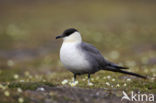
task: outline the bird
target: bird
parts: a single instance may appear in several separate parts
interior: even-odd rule
[[[116,64],[105,59],[98,49],[92,45],[88,43],[82,41],[82,38],[80,33],[77,29],[73,28],[68,28],[70,29],[66,29],[61,35],[57,36],[56,35],[56,39],[58,39],[62,38],[63,40],[62,47],[61,45],[60,52],[60,60],[66,69],[73,73],[74,77],[74,81],[73,82],[77,81],[76,80],[77,75],[88,74],[88,84],[90,84],[90,75],[96,73],[97,71],[104,70],[108,71],[117,72],[134,76],[139,77],[145,79],[146,79],[146,76],[143,76],[139,74],[131,72],[124,70],[129,68],[127,67],[120,66]]]

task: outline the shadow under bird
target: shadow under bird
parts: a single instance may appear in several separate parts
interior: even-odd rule
[[[90,44],[83,42],[82,39],[81,35],[78,30],[74,29],[75,28],[72,28],[65,30],[62,35],[57,36],[56,39],[63,38],[63,42],[60,51],[60,59],[63,64],[67,70],[71,71],[74,75],[74,83],[76,79],[77,74],[78,75],[84,74],[88,74],[88,85],[90,82],[90,75],[100,70],[105,70],[109,71],[122,73],[135,76],[138,77],[146,79],[146,77],[138,74],[126,71],[123,70],[125,69],[129,69],[126,67],[118,66],[118,65],[106,60],[99,51],[99,50],[95,48],[95,47]]]

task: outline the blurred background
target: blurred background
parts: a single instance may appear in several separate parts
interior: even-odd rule
[[[56,0],[45,0],[47,1],[39,0],[30,1],[22,0],[16,0],[12,1],[8,0],[1,0],[0,7],[0,59],[3,59],[0,63],[1,65],[5,65],[4,61],[10,60],[13,62],[19,61],[20,62],[26,60],[31,60],[42,56],[43,60],[45,56],[52,60],[56,61],[60,60],[58,56],[60,47],[62,41],[56,41],[55,37],[60,34],[66,29],[72,27],[78,29],[81,33],[85,41],[93,44],[102,51],[104,56],[111,59],[117,59],[117,62],[122,61],[122,59],[129,58],[135,61],[138,59],[143,62],[147,61],[151,61],[155,63],[156,37],[156,2],[153,0],[148,1],[144,0],[136,0],[132,1],[128,0],[112,1],[94,1],[92,2],[88,1]],[[113,53],[112,57],[110,53]],[[51,56],[49,55],[57,56],[55,57]],[[118,56],[121,54],[121,57]]]
[[[0,0],[0,83],[7,82],[29,79],[24,77],[30,74],[39,79],[38,76],[44,76],[39,81],[44,79],[46,81],[57,81],[57,79],[59,84],[64,78],[70,78],[73,76],[69,72],[64,69],[59,60],[59,50],[61,46],[62,41],[60,40],[55,41],[55,37],[63,32],[64,30],[72,27],[78,29],[82,35],[84,41],[88,42],[92,44],[98,48],[106,58],[112,61],[121,65],[125,65],[131,68],[130,72],[131,71],[143,74],[152,77],[156,77],[156,28],[156,0],[117,0],[119,1],[111,0],[99,0],[93,1],[85,0],[87,1],[81,0],[78,1],[74,0],[8,0]],[[30,80],[36,81],[36,79],[31,79],[34,78],[30,76]],[[61,77],[59,78],[55,77],[56,75]]]

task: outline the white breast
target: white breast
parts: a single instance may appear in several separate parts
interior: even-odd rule
[[[86,60],[83,51],[82,53],[80,49],[79,51],[78,45],[81,43],[75,43],[73,42],[69,43],[71,42],[65,43],[65,41],[62,45],[60,52],[60,57],[61,61],[68,70],[74,73],[83,73],[89,71],[91,69],[89,64],[87,60]]]

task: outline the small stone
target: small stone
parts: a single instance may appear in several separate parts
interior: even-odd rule
[[[62,85],[66,85],[64,84],[68,83],[68,80],[63,80],[62,83]]]
[[[18,82],[25,82],[25,80],[21,80]]]
[[[118,85],[117,83],[116,87],[120,87],[119,83]]]
[[[109,79],[112,77],[109,75],[106,77]]]
[[[19,77],[18,73],[17,75],[16,73],[14,76],[14,79],[18,79]]]
[[[107,84],[105,85],[110,86],[110,83],[108,82],[105,83]]]
[[[75,86],[79,83],[73,82],[68,83],[70,84],[70,86],[74,87]]]
[[[5,91],[4,94],[6,96],[10,96],[10,92],[9,91]]]
[[[113,77],[112,81],[116,81],[115,80]]]
[[[88,84],[89,86],[93,86],[93,83],[89,82]]]
[[[20,93],[22,93],[22,89],[21,88],[17,88],[17,91]]]
[[[123,86],[127,86],[127,84],[125,82]]]
[[[18,100],[19,103],[23,103],[24,101],[25,100],[21,97],[19,97]]]
[[[129,77],[127,80],[128,82],[132,80],[130,79]]]
[[[42,87],[38,88],[37,87],[37,91],[44,91],[46,90]]]

